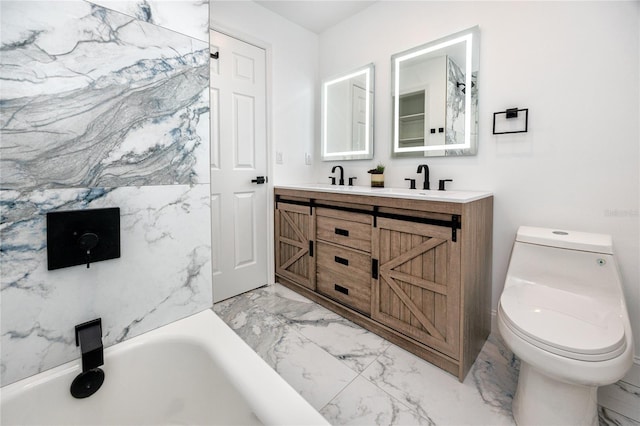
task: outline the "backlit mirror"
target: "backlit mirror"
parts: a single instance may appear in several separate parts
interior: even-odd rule
[[[356,70],[324,80],[322,84],[321,141],[321,157],[323,161],[367,159],[373,158],[373,125],[374,67],[372,63]]]
[[[393,113],[392,138],[393,144],[392,155],[396,157],[419,157],[432,156],[475,155],[477,151],[477,116],[478,88],[477,83],[479,40],[479,30],[477,26],[391,56],[392,68],[392,93]]]

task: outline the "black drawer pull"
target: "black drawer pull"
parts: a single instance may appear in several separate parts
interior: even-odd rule
[[[334,284],[334,289],[337,291],[346,295],[348,295],[349,291],[348,288],[346,288],[337,284]]]
[[[349,260],[338,256],[334,256],[334,259],[336,263],[339,263],[343,265],[348,266],[349,264]]]
[[[335,228],[335,234],[336,234],[340,235],[349,237],[349,231],[347,230],[342,229],[338,228]]]

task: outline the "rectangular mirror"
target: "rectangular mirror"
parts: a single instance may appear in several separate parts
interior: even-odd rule
[[[392,138],[393,144],[392,153],[393,157],[419,157],[432,156],[475,155],[477,151],[477,114],[478,90],[477,81],[479,46],[479,31],[477,26],[391,56],[392,68],[392,109],[393,113]]]
[[[356,70],[324,80],[322,84],[321,137],[321,157],[323,161],[367,159],[373,158],[373,109],[374,87],[374,64],[369,64]]]

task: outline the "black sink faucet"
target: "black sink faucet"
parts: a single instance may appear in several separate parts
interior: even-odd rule
[[[334,173],[337,168],[341,169],[340,170],[339,186],[340,185],[344,185],[344,171],[342,166],[338,165],[337,165],[333,167],[331,172]]]
[[[424,169],[424,176],[423,189],[425,190],[429,190],[430,188],[429,175],[429,169],[428,165],[424,164],[420,164],[417,169],[417,173],[422,173]]]
[[[103,351],[102,334],[101,319],[100,318],[75,326],[76,346],[80,347],[82,358],[82,371],[85,372],[92,370],[104,364]]]

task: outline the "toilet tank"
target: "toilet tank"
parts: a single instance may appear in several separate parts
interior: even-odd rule
[[[523,226],[519,228],[512,252],[507,277],[508,284],[521,283],[536,284],[563,291],[579,294],[584,297],[592,297],[619,300],[622,294],[620,279],[612,248],[612,238],[608,235],[556,230]]]
[[[545,246],[592,252],[608,254],[613,254],[612,239],[610,235],[589,233],[574,231],[569,231],[525,226],[521,226],[518,230],[516,237],[516,241],[530,243]]]

